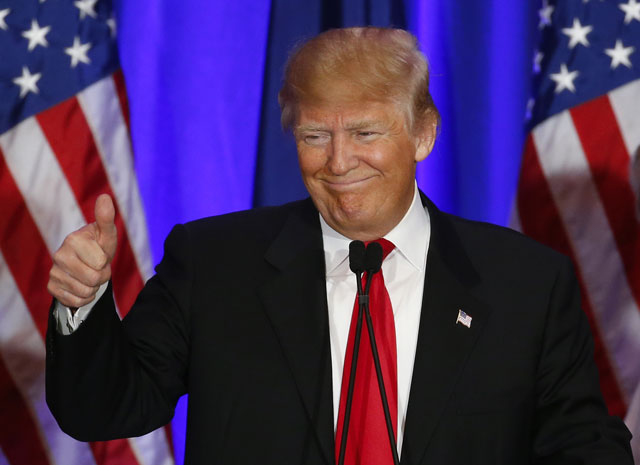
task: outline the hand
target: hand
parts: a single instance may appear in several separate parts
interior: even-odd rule
[[[114,222],[115,210],[111,197],[105,193],[97,198],[95,206],[95,221],[68,235],[61,246],[53,255],[53,265],[50,271],[50,277],[47,288],[50,293],[62,304],[73,309],[86,305],[93,300],[99,287],[111,278],[111,269],[110,264],[115,254],[117,243],[117,230]]]

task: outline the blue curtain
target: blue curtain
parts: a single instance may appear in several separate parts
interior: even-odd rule
[[[524,121],[537,29],[538,2],[477,2],[470,0],[247,0],[203,0],[146,2],[142,0],[116,1],[121,59],[129,92],[133,140],[138,178],[146,212],[154,261],[160,261],[163,241],[173,224],[205,216],[300,198],[306,194],[297,169],[295,150],[291,137],[281,132],[276,96],[288,50],[298,41],[331,27],[358,25],[392,25],[410,29],[419,39],[431,64],[431,89],[443,120],[434,152],[418,168],[419,185],[444,211],[499,224],[507,224],[517,182],[524,132]],[[185,402],[180,402],[174,422],[174,442],[179,464],[183,455]]]

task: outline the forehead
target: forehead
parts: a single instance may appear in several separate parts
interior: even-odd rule
[[[300,130],[327,127],[349,129],[374,125],[393,125],[405,123],[403,112],[392,102],[366,101],[312,104],[304,103],[299,104],[297,114],[295,129]]]

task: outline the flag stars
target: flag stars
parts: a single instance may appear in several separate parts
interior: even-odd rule
[[[555,93],[558,94],[564,90],[568,90],[574,94],[576,90],[573,80],[574,81],[580,73],[577,70],[573,71],[568,71],[566,64],[563,63],[559,73],[554,73],[550,74],[550,78],[556,83]]]
[[[576,45],[581,44],[585,46],[590,46],[587,36],[593,29],[593,27],[589,25],[585,26],[582,26],[578,18],[574,18],[573,22],[573,26],[570,28],[563,28],[562,32],[570,38],[569,47],[572,50]]]
[[[32,51],[39,45],[45,47],[49,46],[46,37],[49,32],[51,28],[51,26],[40,27],[36,19],[33,19],[31,25],[31,29],[22,32],[22,36],[29,40],[28,50]]]
[[[0,29],[4,30],[8,30],[8,27],[5,21],[5,19],[11,11],[11,9],[8,8],[0,10]]]
[[[539,50],[535,52],[533,63],[533,68],[535,73],[539,73],[541,70],[541,64],[544,57],[544,54]]]
[[[112,16],[106,20],[106,23],[110,30],[110,33],[111,37],[115,37],[117,32],[117,25],[114,17]]]
[[[619,8],[625,12],[624,24],[628,24],[635,19],[640,22],[640,3],[637,2],[637,0],[628,0],[628,3],[619,5]]]
[[[535,99],[532,97],[530,97],[527,102],[526,109],[526,119],[529,120],[531,119],[533,115],[533,111],[535,107]]]
[[[79,37],[75,36],[73,44],[71,47],[65,48],[65,53],[71,57],[71,67],[75,68],[79,62],[87,64],[91,62],[87,55],[87,53],[91,47],[91,43],[81,44]]]
[[[554,6],[548,5],[548,0],[543,0],[543,7],[539,11],[539,17],[540,19],[539,24],[539,28],[542,29],[547,26],[551,26],[551,17],[554,10]]]
[[[616,42],[615,47],[610,49],[605,49],[605,53],[611,58],[611,69],[615,69],[621,64],[629,68],[633,67],[629,58],[635,49],[633,46],[625,47],[619,38]]]
[[[73,3],[78,8],[80,15],[80,20],[82,20],[89,16],[93,18],[97,18],[97,14],[95,10],[95,5],[98,0],[78,0]]]
[[[13,79],[13,83],[20,87],[20,98],[24,98],[29,92],[35,93],[39,93],[39,90],[37,86],[37,82],[42,77],[41,73],[31,74],[29,70],[26,66],[23,66],[22,71],[22,75],[18,77]]]

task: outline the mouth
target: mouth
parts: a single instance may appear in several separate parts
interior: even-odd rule
[[[348,191],[360,188],[368,183],[373,177],[372,175],[367,177],[347,180],[348,179],[324,179],[323,181],[331,190],[338,191]]]

